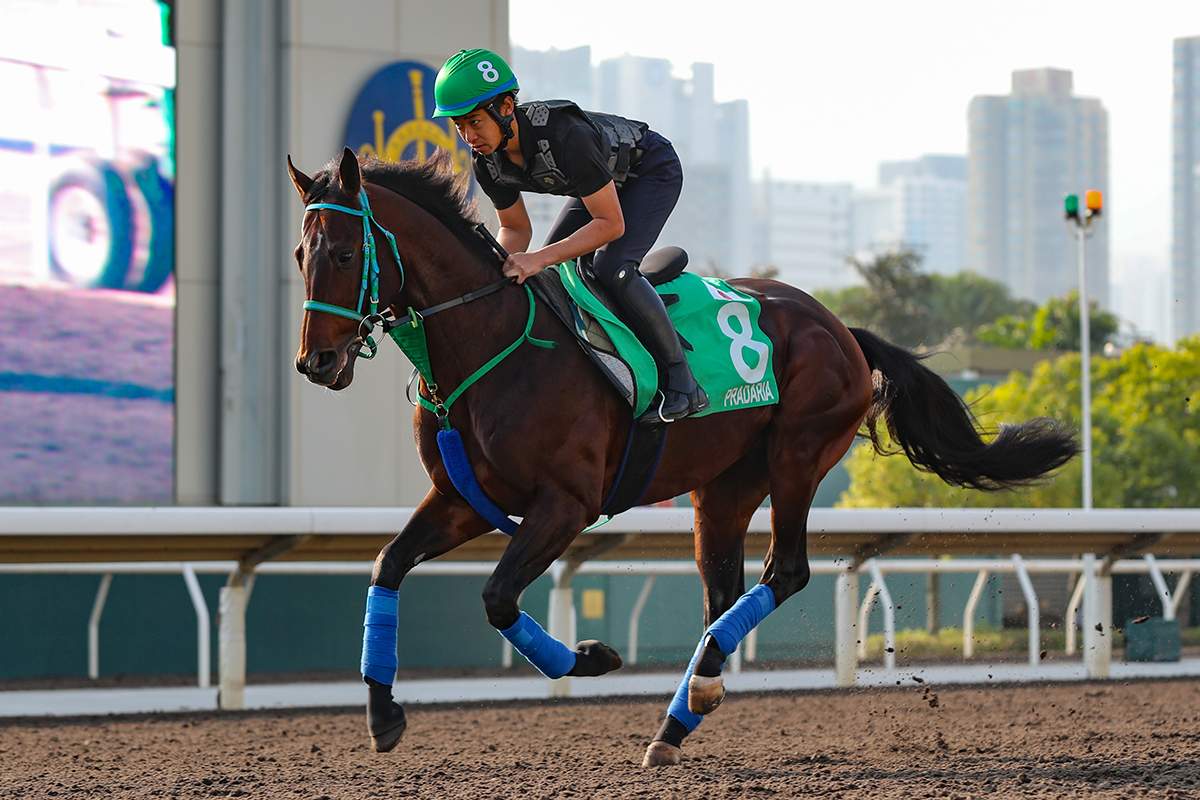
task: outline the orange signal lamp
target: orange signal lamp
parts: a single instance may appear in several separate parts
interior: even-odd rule
[[[1102,193],[1097,190],[1090,190],[1086,192],[1085,199],[1087,209],[1094,215],[1100,214],[1102,209],[1103,204]]]

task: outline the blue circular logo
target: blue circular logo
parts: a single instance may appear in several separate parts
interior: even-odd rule
[[[429,117],[435,107],[433,92],[437,71],[423,62],[399,61],[382,68],[365,85],[356,99],[347,124],[345,144],[360,155],[372,154],[383,160],[396,161],[416,159],[422,162],[432,155],[435,148],[442,148],[450,152],[456,173],[469,172],[471,167],[470,149],[462,146],[450,118],[435,120]]]

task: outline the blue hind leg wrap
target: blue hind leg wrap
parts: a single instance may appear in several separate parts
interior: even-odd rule
[[[368,591],[364,629],[361,671],[363,676],[389,686],[393,685],[398,665],[397,647],[398,625],[398,592],[378,586],[371,586]]]
[[[674,717],[691,733],[704,718],[690,711],[688,707],[689,682],[696,664],[703,652],[707,636],[712,635],[723,653],[728,654],[732,653],[745,636],[776,608],[773,592],[764,584],[759,584],[745,594],[726,612],[706,630],[668,707],[667,714]]]
[[[575,665],[576,653],[561,642],[553,638],[531,617],[526,612],[521,612],[517,622],[510,628],[499,631],[505,639],[546,677],[553,679],[564,677]]]

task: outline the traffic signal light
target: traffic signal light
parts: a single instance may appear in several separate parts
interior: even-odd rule
[[[1069,194],[1065,196],[1065,218],[1078,221],[1079,217],[1079,203],[1078,196],[1074,194]]]

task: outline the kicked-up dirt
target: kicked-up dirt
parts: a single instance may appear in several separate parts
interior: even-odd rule
[[[70,719],[30,718],[0,721],[0,797],[64,797],[159,798],[174,797],[325,798],[765,798],[769,797],[888,798],[1200,798],[1200,680],[1163,680],[994,687],[937,687],[912,681],[900,688],[732,695],[684,744],[685,760],[680,766],[642,769],[642,754],[665,709],[667,698],[490,703],[464,706],[409,706],[407,735],[392,754],[371,751],[362,709],[206,713]]]

